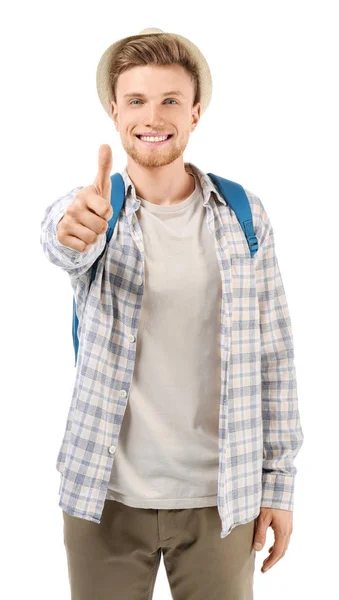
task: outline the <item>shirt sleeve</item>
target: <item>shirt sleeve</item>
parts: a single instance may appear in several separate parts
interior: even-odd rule
[[[256,262],[256,274],[258,297],[260,312],[261,354],[262,408],[263,432],[263,465],[261,506],[289,510],[293,510],[295,477],[297,470],[293,462],[302,445],[304,437],[301,425],[298,404],[296,374],[294,360],[293,337],[288,306],[282,279],[276,254],[273,229],[266,214],[266,223],[261,245],[257,253]]]
[[[56,200],[46,208],[41,225],[40,242],[42,246],[44,254],[51,263],[62,268],[72,276],[76,278],[85,273],[94,263],[105,247],[106,239],[106,231],[99,235],[97,242],[91,245],[87,251],[81,252],[73,249],[60,243],[57,238],[57,225],[65,213],[67,208],[74,199],[76,194],[84,186],[78,186]]]

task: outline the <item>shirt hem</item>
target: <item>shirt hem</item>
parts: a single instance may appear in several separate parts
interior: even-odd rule
[[[234,528],[240,525],[249,523],[258,517],[260,513],[260,507],[253,514],[244,519],[240,521],[238,521],[229,526],[228,529],[224,528],[224,523],[222,523],[222,529],[220,534],[220,538],[222,539],[229,535]]]
[[[209,497],[195,498],[163,499],[152,499],[146,500],[138,499],[123,495],[111,490],[107,490],[106,499],[111,500],[115,500],[131,507],[139,508],[172,509],[205,507],[217,505],[217,495],[213,495]]]

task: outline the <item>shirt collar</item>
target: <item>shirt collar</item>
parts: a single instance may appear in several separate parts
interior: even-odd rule
[[[186,171],[196,174],[200,183],[203,197],[203,204],[205,208],[210,201],[212,196],[211,192],[214,192],[216,199],[225,205],[227,205],[226,201],[220,193],[208,175],[191,162],[184,163]],[[132,209],[133,210],[137,210],[141,203],[138,199],[137,200],[135,187],[127,172],[127,167],[126,165],[121,173],[125,187],[125,197],[128,201]]]

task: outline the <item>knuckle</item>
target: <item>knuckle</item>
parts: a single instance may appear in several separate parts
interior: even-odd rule
[[[108,210],[107,211],[107,216],[109,220],[113,215],[113,209],[110,203]]]
[[[77,214],[79,207],[79,203],[75,200],[67,207],[65,215],[66,214],[69,215],[72,217],[73,217]]]
[[[82,188],[76,192],[74,201],[76,201],[78,199],[82,201],[84,201],[86,197],[88,188],[84,187],[86,188]]]
[[[105,219],[107,218],[106,214],[107,216],[109,209],[107,208],[107,204],[100,196],[100,201],[98,201],[97,208],[97,210],[96,211],[99,216]]]
[[[57,232],[56,236],[59,242],[62,243],[64,242],[66,235],[66,231],[65,227],[64,218],[62,223],[60,222],[57,227]]]
[[[96,243],[97,239],[98,239],[98,235],[93,231],[91,231],[89,237],[90,237],[90,241],[89,243],[91,244]]]

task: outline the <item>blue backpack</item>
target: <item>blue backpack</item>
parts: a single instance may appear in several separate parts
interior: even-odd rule
[[[220,193],[225,199],[231,208],[235,213],[244,232],[249,246],[251,256],[253,256],[258,249],[258,241],[254,230],[251,208],[247,196],[243,187],[239,184],[208,172],[208,175],[215,185]],[[120,173],[118,172],[111,176],[111,203],[113,210],[113,215],[108,224],[108,228],[106,231],[106,244],[108,244],[112,236],[114,228],[119,216],[120,211],[123,205],[125,197],[125,188],[123,179]],[[75,355],[75,367],[77,363],[77,359],[79,343],[78,336],[78,318],[76,312],[76,306],[75,297],[73,297],[73,320],[72,327],[73,343]],[[91,282],[94,280],[98,263],[105,249],[92,265],[91,278]]]

